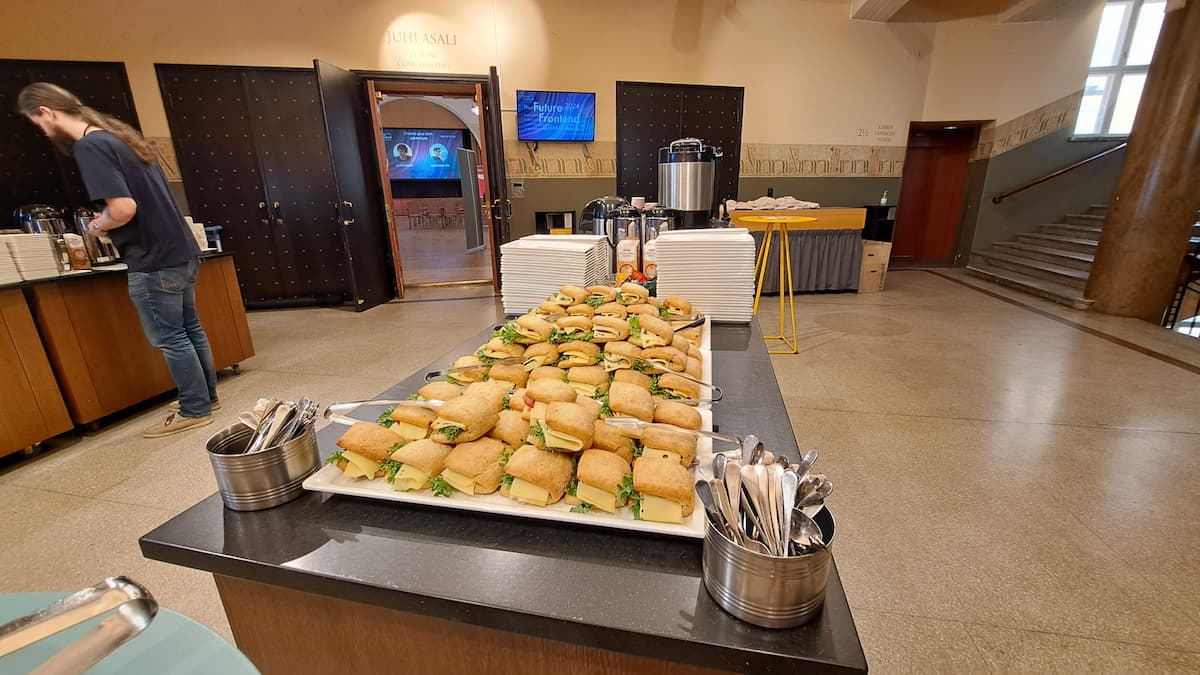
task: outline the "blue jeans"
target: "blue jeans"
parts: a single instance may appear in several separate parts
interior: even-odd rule
[[[211,414],[211,402],[217,400],[216,383],[216,372],[210,346],[196,311],[194,289],[200,262],[194,258],[186,265],[153,272],[128,272],[129,295],[137,309],[147,340],[162,352],[177,388],[181,415],[185,417],[204,417]]]

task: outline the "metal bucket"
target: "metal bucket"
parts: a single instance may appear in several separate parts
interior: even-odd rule
[[[207,442],[208,455],[214,471],[223,502],[227,508],[239,511],[254,511],[278,506],[294,499],[303,492],[302,482],[320,467],[320,463],[314,429],[310,426],[304,434],[283,444],[251,454],[235,454],[245,449],[253,434],[252,430],[241,424],[237,424],[212,435]]]
[[[819,613],[823,605],[832,558],[831,549],[834,531],[834,521],[826,508],[814,517],[830,545],[825,550],[794,557],[768,556],[737,546],[705,518],[706,530],[703,551],[703,579],[708,592],[723,609],[743,621],[766,628],[789,628],[805,624]]]

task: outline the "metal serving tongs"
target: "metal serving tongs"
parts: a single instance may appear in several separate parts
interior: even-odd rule
[[[443,405],[444,401],[434,399],[428,400],[394,400],[384,399],[382,400],[371,400],[353,401],[330,404],[326,409],[323,416],[326,420],[350,426],[364,420],[354,419],[340,414],[340,412],[356,409],[362,406],[408,406],[434,409]]]
[[[673,425],[647,422],[634,417],[618,416],[604,418],[605,422],[615,426],[641,430],[651,427],[668,428],[672,430],[681,431],[732,443],[742,446],[743,439],[735,436],[731,436],[708,431],[685,429]]]
[[[0,657],[4,656],[88,620],[114,610],[113,614],[31,672],[41,675],[82,674],[147,627],[156,615],[158,603],[143,586],[125,577],[110,577],[100,583],[77,592],[56,602],[49,607],[0,626]]]
[[[641,365],[647,368],[651,368],[662,374],[671,374],[709,389],[712,391],[712,399],[675,399],[681,402],[686,402],[693,401],[699,403],[709,403],[720,401],[723,397],[723,390],[718,386],[693,377],[683,372],[675,371],[667,367],[640,357],[627,356],[622,358],[628,359],[632,364]]]
[[[524,363],[523,357],[507,357],[495,361],[491,363],[483,363],[476,365],[456,367],[435,371],[427,372],[424,377],[426,382],[431,382],[434,378],[459,372],[474,370],[487,370],[496,365],[520,365]]]

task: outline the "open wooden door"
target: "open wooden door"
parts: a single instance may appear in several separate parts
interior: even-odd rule
[[[509,199],[505,166],[500,101],[500,88],[497,68],[492,66],[489,72],[489,79],[486,85],[476,85],[476,101],[479,108],[480,140],[484,151],[480,157],[486,178],[486,207],[488,212],[493,252],[492,260],[494,289],[499,292],[501,281],[499,269],[500,246],[510,240],[511,203]]]
[[[379,183],[383,196],[388,225],[387,229],[398,296],[403,299],[405,293],[402,265],[396,228],[396,218],[393,208],[393,198],[379,105],[383,95],[377,91],[373,80],[367,80],[366,84],[374,138],[378,163]]]
[[[392,229],[379,174],[379,156],[375,149],[372,109],[374,101],[368,100],[366,84],[361,76],[318,60],[314,61],[337,197],[336,212],[341,226],[351,285],[351,292],[356,311],[363,311],[396,297],[388,234]]]

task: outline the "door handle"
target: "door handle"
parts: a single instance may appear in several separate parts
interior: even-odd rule
[[[343,225],[350,225],[356,222],[353,209],[353,203],[347,200],[342,200],[338,206],[339,218],[341,218]],[[345,215],[342,215],[343,207],[345,207]]]
[[[268,205],[265,201],[261,201],[257,204],[260,210],[263,217],[259,221],[265,226],[270,226],[274,218]]]
[[[279,201],[273,201],[273,214],[274,222],[278,225],[284,225],[284,220],[281,213],[281,205]]]

